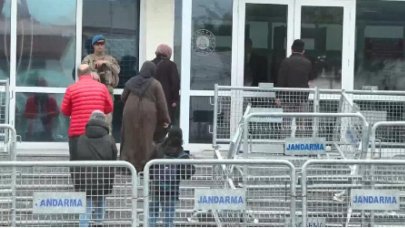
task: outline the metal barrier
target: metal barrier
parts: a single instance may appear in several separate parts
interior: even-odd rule
[[[376,122],[381,121],[405,121],[405,92],[401,91],[385,91],[363,90],[348,91],[340,90],[293,88],[251,87],[236,87],[215,85],[214,98],[213,143],[213,147],[217,148],[220,143],[229,143],[233,132],[235,132],[246,108],[249,103],[256,112],[304,112],[327,113],[355,113],[359,111],[364,115],[371,126]]]
[[[214,94],[213,145],[215,149],[218,145],[218,143],[229,143],[233,132],[235,132],[248,104],[251,104],[251,108],[256,112],[314,112],[317,108],[314,99],[318,90],[317,89],[295,88],[277,88],[261,86],[263,87],[242,87],[220,86],[216,84]]]
[[[0,125],[5,125],[9,124],[9,109],[10,99],[9,84],[8,80],[0,80]],[[4,158],[4,155],[8,155],[8,153],[10,153],[8,146],[10,145],[9,142],[9,134],[8,129],[3,128],[5,127],[0,127],[0,156],[1,154]]]
[[[10,125],[6,124],[0,124],[0,132],[6,133],[4,135],[6,136],[3,141],[0,142],[0,154],[4,157],[10,157],[4,160],[7,160],[16,161],[16,142],[17,140],[16,131],[14,127]]]
[[[358,158],[366,156],[368,145],[368,124],[363,116],[359,113],[252,113],[245,116],[243,120],[243,151],[245,156],[254,153],[259,153],[259,155],[275,155],[286,154],[289,148],[285,148],[286,141],[294,141],[299,140],[304,141],[309,145],[314,139],[324,142],[325,146],[326,156],[327,158],[329,153],[332,156],[336,155],[340,158]]]
[[[9,84],[8,80],[0,80],[0,124],[8,124],[9,122],[9,107],[10,99]]]
[[[371,130],[370,137],[371,149],[372,157],[380,159],[405,159],[405,121],[394,121],[390,122],[384,121],[386,122],[378,122],[374,124]]]
[[[301,181],[302,185],[302,202],[303,226],[316,226],[323,227],[332,226],[334,227],[341,226],[345,227],[350,226],[403,226],[405,223],[405,209],[403,205],[403,197],[405,193],[405,161],[381,160],[310,160],[304,164]]]
[[[136,171],[130,163],[122,161],[90,161],[42,162],[37,161],[33,162],[0,162],[0,226],[42,226],[49,226],[53,227],[60,226],[86,226],[90,225],[103,226],[137,226],[136,214],[137,188]]]
[[[375,123],[381,121],[405,121],[405,91],[393,91],[363,90],[357,90],[355,91],[346,91],[346,92],[358,107],[360,111],[366,118],[371,127]]]
[[[157,225],[172,226],[233,226],[290,226],[295,223],[295,170],[293,165],[287,161],[239,160],[205,160],[168,159],[164,160],[154,160],[147,163],[144,170],[144,210],[145,214],[143,222],[144,227]],[[245,173],[238,172],[239,169],[243,169]]]

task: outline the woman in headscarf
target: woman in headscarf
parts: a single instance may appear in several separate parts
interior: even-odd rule
[[[176,109],[178,108],[180,100],[179,92],[180,88],[180,79],[176,63],[170,60],[172,53],[172,49],[168,45],[164,44],[160,44],[155,51],[156,57],[153,61],[157,66],[157,70],[155,78],[160,82],[164,91],[169,113],[172,123],[176,125]],[[165,129],[159,128],[155,134],[155,142],[162,142],[167,132]]]
[[[122,95],[122,100],[124,104],[122,127],[122,137],[120,155],[122,160],[126,160],[133,164],[138,172],[143,171],[144,165],[152,158],[153,152],[153,138],[156,127],[162,126],[167,128],[170,123],[170,119],[166,103],[164,92],[161,85],[154,77],[156,73],[156,65],[152,62],[146,61],[143,65],[138,76],[133,77],[125,84],[125,88]]]

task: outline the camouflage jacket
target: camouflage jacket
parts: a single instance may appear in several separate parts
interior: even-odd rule
[[[88,55],[83,59],[82,64],[87,64],[89,65],[92,72],[96,72],[100,77],[100,81],[104,84],[108,86],[115,87],[118,85],[119,79],[120,66],[119,65],[115,58],[109,55],[97,56],[93,54],[89,54],[91,55]],[[96,64],[95,64],[97,60],[106,60],[108,63],[101,66],[96,69]]]

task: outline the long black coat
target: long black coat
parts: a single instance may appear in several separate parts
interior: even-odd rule
[[[72,155],[72,160],[98,161],[103,160],[107,161],[110,160],[117,160],[117,150],[114,139],[109,133],[108,127],[105,122],[98,120],[90,120],[86,126],[86,133],[78,138],[77,153]],[[88,196],[92,196],[108,194],[112,192],[115,168],[111,167],[78,167],[73,169],[72,175],[74,182],[75,190],[85,192]]]

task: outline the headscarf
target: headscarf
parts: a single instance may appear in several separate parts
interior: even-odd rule
[[[172,54],[172,50],[168,45],[164,44],[160,44],[157,48],[155,52],[156,55],[162,55],[167,58],[170,59]]]
[[[151,83],[156,73],[156,66],[153,62],[149,61],[145,61],[143,64],[139,74],[129,80],[128,81],[125,85],[125,87],[131,91],[133,93],[138,96],[143,96],[145,92]]]

